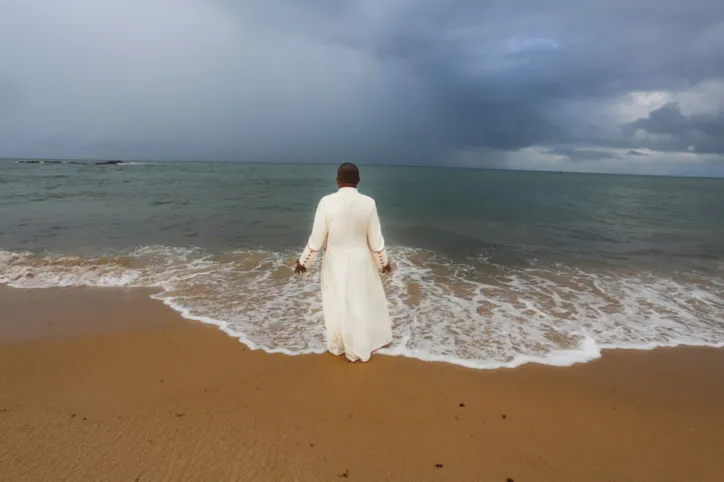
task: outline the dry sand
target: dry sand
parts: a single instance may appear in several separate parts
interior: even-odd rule
[[[215,328],[187,321],[140,290],[84,289],[14,290],[0,287],[0,481],[51,480],[99,481],[224,480],[330,480],[589,481],[724,481],[724,350],[692,348],[661,349],[650,352],[608,351],[600,361],[565,368],[530,365],[511,370],[481,371],[379,355],[368,364],[350,364],[331,356],[290,357],[253,352]]]

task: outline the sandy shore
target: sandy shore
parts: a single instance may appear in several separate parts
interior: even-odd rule
[[[15,290],[0,287],[0,481],[44,480],[212,480],[352,480],[609,481],[675,481],[724,480],[724,350],[689,348],[663,349],[650,352],[607,352],[601,360],[565,369],[531,365],[512,370],[480,371],[378,355],[369,365],[351,364],[330,356],[290,357],[253,352],[214,328],[187,321],[140,290],[94,289]]]

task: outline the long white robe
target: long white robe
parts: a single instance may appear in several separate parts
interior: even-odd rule
[[[344,187],[337,192],[321,199],[316,212],[311,236],[299,260],[303,266],[308,267],[314,262],[320,251],[324,249],[322,262],[321,281],[323,308],[326,330],[326,342],[328,351],[336,355],[344,355],[351,361],[368,361],[373,352],[391,343],[392,339],[391,322],[384,290],[379,272],[388,262],[375,201],[353,188]]]

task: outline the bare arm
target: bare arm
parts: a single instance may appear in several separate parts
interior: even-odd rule
[[[391,273],[391,268],[386,250],[384,238],[382,234],[381,226],[376,206],[375,205],[369,219],[368,230],[368,244],[378,268],[382,270],[385,273]]]

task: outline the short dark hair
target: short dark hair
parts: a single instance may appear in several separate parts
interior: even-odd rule
[[[345,184],[351,184],[356,186],[360,181],[360,173],[358,167],[352,163],[347,162],[340,165],[337,171],[337,178],[340,183]]]

